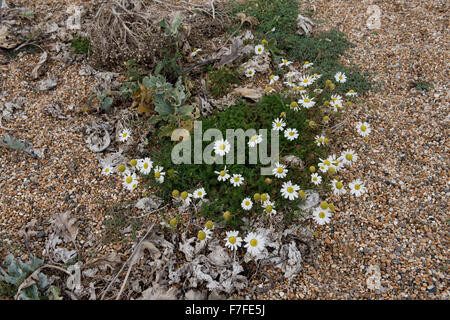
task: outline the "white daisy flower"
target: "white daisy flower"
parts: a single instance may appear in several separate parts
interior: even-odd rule
[[[248,234],[244,240],[245,244],[244,247],[247,248],[247,252],[254,256],[258,256],[261,254],[265,247],[265,239],[262,235],[252,232]]]
[[[342,105],[343,101],[342,96],[341,96],[337,94],[333,94],[331,97],[331,103],[336,103],[334,104]]]
[[[357,161],[358,157],[358,156],[354,151],[350,149],[350,150],[343,151],[341,155],[342,159],[344,165],[349,165]]]
[[[314,89],[314,93],[319,94],[323,92],[323,89],[321,89],[317,88],[319,89]]]
[[[325,137],[326,136],[320,135],[322,136],[317,135],[315,138],[316,144],[319,146],[324,145]]]
[[[248,211],[249,210],[251,209],[253,204],[250,198],[246,198],[242,201],[241,205],[243,209]]]
[[[160,166],[156,166],[154,169],[154,176],[157,182],[162,183],[164,182],[165,171],[164,173],[163,170],[164,168]]]
[[[343,183],[336,179],[334,179],[331,183],[334,195],[341,195],[346,194],[346,191],[344,187]]]
[[[337,156],[333,155],[334,159],[332,162],[333,166],[334,165],[336,172],[337,172],[344,167],[344,164],[343,157],[341,156],[337,158],[335,157]]]
[[[314,81],[314,80],[310,75],[307,75],[300,77],[299,82],[300,80],[300,86],[307,87],[313,83]]]
[[[360,197],[361,195],[367,191],[367,189],[364,185],[364,183],[359,179],[357,179],[349,183],[350,193],[356,196],[356,197]]]
[[[113,167],[109,165],[105,165],[102,169],[102,174],[108,176],[106,175],[111,175],[109,174],[113,173]]]
[[[202,51],[202,49],[200,48],[194,48],[192,53],[191,54],[192,57],[196,56],[198,53]]]
[[[323,76],[320,74],[314,73],[312,77],[315,79],[313,80],[317,80],[321,78]]]
[[[281,178],[285,178],[288,172],[288,169],[286,169],[286,166],[278,162],[275,164],[275,168],[272,171],[272,173],[276,176],[274,177]]]
[[[137,169],[143,174],[149,174],[153,166],[153,163],[150,158],[147,157],[143,159],[139,159],[137,163]]]
[[[359,134],[364,137],[368,136],[371,132],[371,130],[370,125],[366,122],[362,122],[364,123],[359,122],[356,127]]]
[[[238,187],[242,185],[244,181],[244,179],[241,174],[233,174],[231,178],[230,179],[231,184],[236,187]]]
[[[201,188],[196,189],[193,193],[193,198],[198,199],[203,199],[207,194],[204,188],[203,187]]]
[[[266,93],[269,94],[275,92],[275,89],[272,87],[270,86],[266,88]]]
[[[307,69],[313,66],[314,63],[308,62],[310,61],[305,61],[303,65],[303,68],[306,69]]]
[[[251,68],[249,68],[245,71],[245,75],[249,78],[253,77],[255,74],[255,69]]]
[[[298,191],[300,190],[300,186],[294,184],[293,185],[291,181],[286,181],[288,182],[284,182],[281,189],[281,194],[282,194],[284,198],[291,200],[298,198]]]
[[[288,59],[282,59],[280,65],[279,63],[279,67],[288,66],[291,64],[292,64],[292,62],[287,60]]]
[[[264,52],[264,46],[262,45],[256,45],[255,48],[255,54],[260,55]]]
[[[284,84],[287,86],[291,88],[296,86],[294,82],[290,80],[289,81],[285,81]]]
[[[249,147],[254,147],[258,144],[262,142],[263,138],[262,140],[262,135],[255,135],[251,137],[249,142],[248,143]]]
[[[275,75],[272,75],[269,77],[270,81],[270,85],[272,85],[274,83],[279,80],[279,76]]]
[[[230,249],[234,251],[236,251],[238,247],[240,247],[242,243],[242,238],[237,235],[239,235],[239,231],[230,231],[226,232],[226,237],[224,240],[226,241],[225,246]]]
[[[272,130],[282,131],[286,125],[286,123],[280,118],[276,118],[272,123]]]
[[[212,235],[212,231],[205,227],[200,231],[199,231],[197,236],[198,240],[205,243],[210,239],[211,239]]]
[[[291,72],[286,73],[285,76],[286,79],[290,80],[296,76],[297,74],[297,72],[289,71]]]
[[[356,92],[352,89],[350,89],[346,94],[346,96],[351,97],[356,97],[358,95],[357,92]]]
[[[127,173],[123,178],[123,184],[129,191],[134,190],[137,186],[139,182],[138,181],[135,173],[130,174],[132,173],[129,171],[127,171]]]
[[[187,193],[186,191],[186,198],[182,199],[184,198],[182,196],[181,198],[185,205],[189,205],[191,203],[193,195],[191,193]]]
[[[344,74],[346,73],[339,72],[337,73],[336,73],[334,77],[335,77],[336,82],[343,83],[345,83],[347,79],[346,75]]]
[[[274,202],[268,200],[264,202],[263,202],[262,206],[265,210],[263,211],[269,215],[275,215],[276,213],[275,206]]]
[[[311,182],[316,185],[319,185],[322,181],[322,177],[317,174],[319,173],[313,173],[311,176]]]
[[[218,181],[225,181],[229,179],[230,177],[229,173],[228,175],[228,170],[226,169],[226,165],[223,170],[219,171],[215,171],[216,174],[218,174]]]
[[[126,128],[125,129],[124,128],[120,134],[119,139],[120,142],[124,142],[128,140],[131,134],[130,130]]]
[[[308,109],[314,106],[315,105],[314,98],[310,98],[310,97],[306,95],[302,95],[302,98],[298,100],[298,103],[302,105],[304,107]]]
[[[231,146],[229,142],[226,140],[223,139],[215,141],[214,145],[214,149],[215,153],[219,155],[219,156],[223,156],[229,152],[231,148]]]
[[[284,135],[288,140],[292,141],[298,138],[299,135],[296,129],[295,128],[291,129],[292,128],[288,128],[284,131]]]
[[[323,225],[330,222],[330,219],[332,215],[328,208],[324,210],[319,205],[313,212],[313,218],[317,224],[322,225]]]
[[[326,159],[325,160],[320,158],[319,168],[320,167],[324,167],[325,169],[325,171],[321,170],[323,172],[329,171],[327,170],[331,167],[333,167],[336,171],[336,162],[335,155],[331,155],[333,156],[330,156]]]

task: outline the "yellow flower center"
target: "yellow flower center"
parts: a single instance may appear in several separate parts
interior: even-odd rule
[[[133,184],[132,187],[133,189],[137,187],[137,184]]]
[[[276,123],[276,127],[281,127],[281,123],[277,122],[279,123]]]
[[[304,99],[305,103],[309,103],[310,101],[310,99],[305,99],[305,101]]]
[[[136,159],[132,159],[130,162],[131,167],[132,166],[136,166],[137,164],[137,160]]]
[[[202,196],[202,192],[200,191],[198,191],[197,194],[198,196]]]
[[[324,212],[320,212],[319,215],[319,216],[321,219],[325,218],[325,213]]]
[[[347,160],[350,161],[353,159],[353,155],[351,154],[347,154],[346,157]]]
[[[197,236],[199,240],[205,240],[206,238],[206,233],[204,231],[200,231],[198,234],[198,236]]]
[[[234,180],[235,182],[239,182],[240,180],[240,178],[239,177],[235,177]]]
[[[305,61],[304,65],[305,64],[309,64],[309,61]]]
[[[161,175],[160,172],[156,171],[158,172],[155,172],[154,176],[156,177],[154,178],[160,178]]]
[[[283,63],[287,63],[289,61],[285,59],[282,60]]]
[[[265,193],[261,195],[261,199],[262,201],[266,201],[268,199],[268,195]]]
[[[207,221],[205,225],[207,229],[211,230],[213,227],[213,222],[211,221]]]
[[[223,143],[220,147],[221,150],[225,150],[226,147]]]
[[[278,173],[283,173],[283,171],[284,171],[282,167],[278,167],[277,170]]]
[[[306,193],[302,190],[300,190],[299,193],[299,197],[303,199],[306,195]]]
[[[362,125],[361,128],[362,131],[366,131],[367,129],[368,128],[364,125]]]
[[[258,137],[256,136],[252,136],[251,138],[251,142],[252,142],[256,141]]]
[[[249,206],[250,204],[249,200],[248,202],[247,200],[245,203],[246,206]]]
[[[143,167],[146,169],[149,167],[148,163],[144,163]]]
[[[317,181],[317,177],[313,177],[313,180],[316,181]]]
[[[287,190],[288,193],[293,193],[294,190],[293,187],[288,187]]]
[[[236,242],[236,238],[232,236],[233,237],[229,237],[228,241],[230,242],[228,243],[235,244]]]
[[[335,184],[337,189],[342,189],[343,185],[343,183],[342,182],[338,182]]]
[[[356,189],[354,190],[360,190],[360,185],[358,184],[356,184],[354,188]]]
[[[224,212],[223,216],[225,220],[227,220],[231,219],[231,213],[229,211],[225,211],[227,212]]]
[[[352,89],[350,89],[349,91],[350,93],[354,93],[356,92]]]
[[[259,242],[255,239],[253,239],[250,241],[250,244],[252,247],[256,247],[258,243]]]
[[[292,131],[288,133],[290,134],[288,135],[293,136],[294,134],[294,132]]]
[[[308,79],[304,79],[303,81],[304,83],[308,83]]]
[[[169,223],[170,223],[171,226],[175,226],[177,222],[177,220],[178,219],[174,218],[172,219],[171,219]]]
[[[323,142],[323,138],[321,136],[318,140],[320,143]]]
[[[222,177],[226,175],[226,173],[223,169],[221,172],[220,170],[220,176],[222,176]]]
[[[109,168],[105,168],[105,172],[108,173],[109,172]]]
[[[328,203],[326,201],[322,201],[324,202],[321,202],[320,207],[324,210],[328,208]]]
[[[132,177],[127,177],[126,180],[126,181],[129,185],[133,180]]]
[[[272,80],[276,77],[274,75],[270,75],[269,79]]]
[[[184,200],[188,197],[188,193],[185,191],[180,194],[182,195],[180,195],[183,200]]]
[[[122,137],[126,137],[127,135],[127,133],[125,131],[122,135]]]
[[[328,166],[332,163],[328,160],[325,160],[324,163],[324,164]]]
[[[268,207],[267,205],[265,209],[266,211],[268,213],[272,212],[272,208],[273,209],[271,205],[268,205]]]
[[[125,165],[119,165],[118,170],[120,172],[124,172],[126,168]]]
[[[340,75],[339,78],[341,81],[343,79],[342,75]]]

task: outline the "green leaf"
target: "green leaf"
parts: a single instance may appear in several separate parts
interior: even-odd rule
[[[184,116],[190,114],[193,110],[193,106],[191,105],[185,105],[183,106],[182,106],[178,108],[177,109],[177,113],[180,115]]]
[[[151,79],[148,77],[144,77],[142,80],[142,84],[143,84],[145,88],[151,88],[151,83],[152,85]]]
[[[111,106],[113,103],[113,98],[111,97],[107,97],[103,100],[102,104],[102,108],[107,111],[109,111]]]

